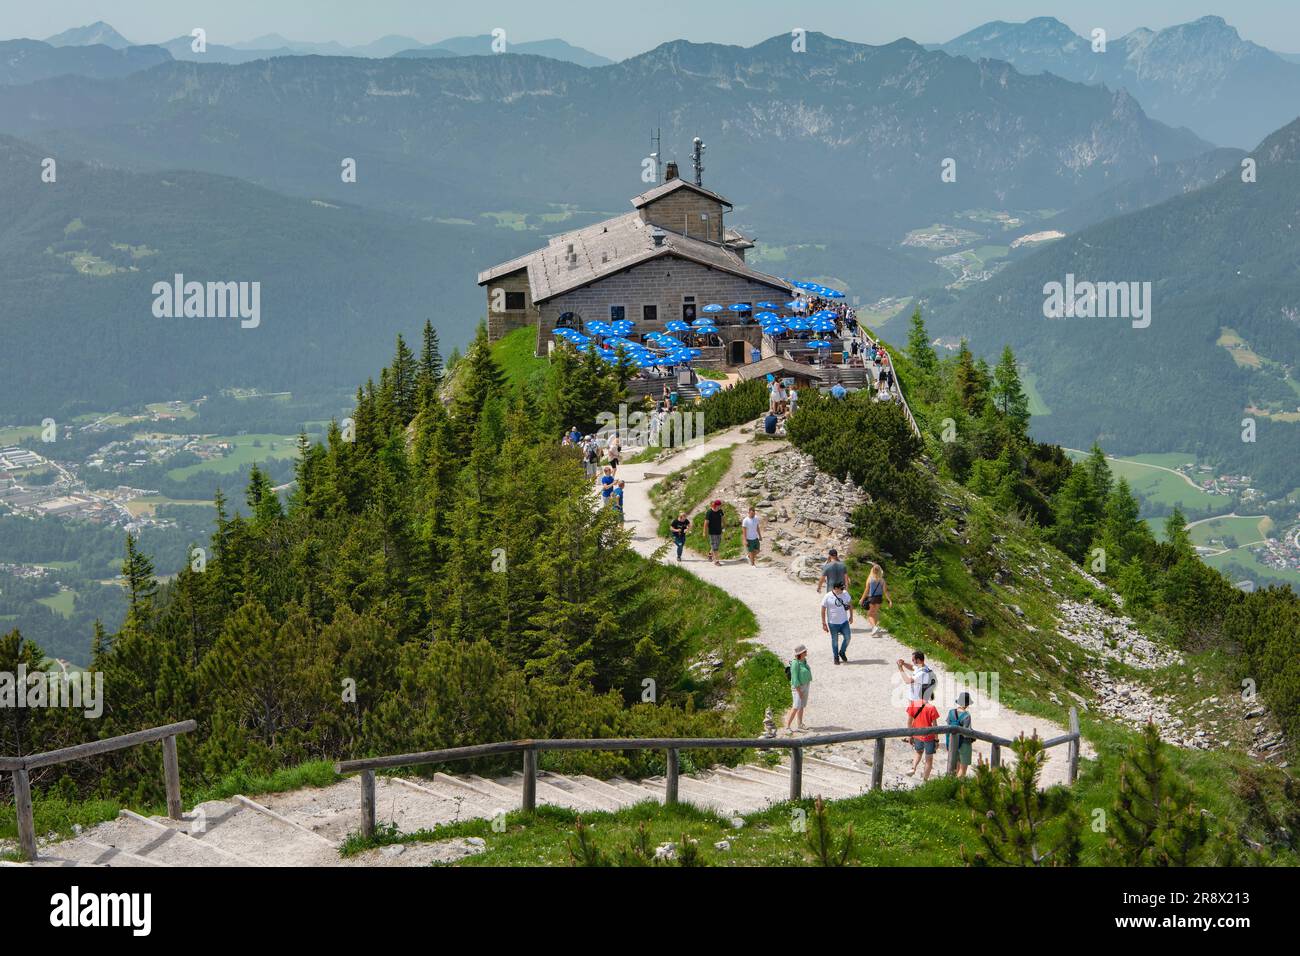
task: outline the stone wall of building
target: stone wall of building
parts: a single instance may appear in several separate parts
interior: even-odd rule
[[[676,257],[664,257],[600,280],[588,286],[543,302],[540,306],[538,353],[545,354],[551,333],[564,313],[573,313],[585,323],[595,319],[610,320],[611,306],[624,305],[626,318],[634,320],[637,334],[664,330],[668,321],[682,318],[684,297],[693,296],[696,310],[711,302],[726,306],[739,302],[783,301],[788,292]],[[753,346],[761,342],[761,330],[753,322],[740,326],[733,312],[725,311],[711,316],[719,327],[724,342],[742,339]],[[646,322],[643,317],[644,305],[655,305],[658,311],[656,322]],[[569,320],[570,327],[577,327],[579,323]]]
[[[511,331],[523,327],[536,325],[538,313],[533,303],[526,268],[499,278],[489,283],[484,287],[487,295],[487,322],[489,339],[494,342]],[[496,299],[504,306],[506,294],[522,292],[524,297],[524,307],[520,309],[495,309]],[[497,290],[501,290],[501,295],[497,295]]]
[[[723,216],[724,207],[718,202],[686,188],[680,188],[674,192],[656,200],[640,210],[642,220],[662,227],[667,230],[697,238],[721,242],[724,234]],[[704,213],[710,217],[707,222],[700,218]]]

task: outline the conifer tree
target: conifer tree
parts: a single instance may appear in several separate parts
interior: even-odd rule
[[[1040,791],[1039,782],[1045,758],[1042,742],[1036,734],[1028,739],[1022,735],[1011,745],[1017,756],[1013,767],[992,768],[981,758],[973,780],[964,784],[960,792],[963,803],[969,808],[980,849],[969,854],[964,843],[961,848],[962,857],[969,865],[1040,866],[1075,866],[1079,860],[1083,822],[1072,792],[1063,786]]]
[[[1188,554],[1194,551],[1189,533],[1186,528],[1187,522],[1181,508],[1175,506],[1173,510],[1167,517],[1164,524],[1165,541],[1179,554]]]
[[[1022,440],[1025,439],[1030,418],[1028,399],[1023,389],[1016,360],[1010,346],[1005,346],[1000,361],[994,372],[991,393],[992,403],[1007,422],[1016,436]]]
[[[1193,804],[1190,790],[1169,763],[1157,727],[1148,722],[1139,741],[1129,746],[1119,771],[1119,791],[1108,819],[1108,829],[1111,835],[1107,841],[1105,854],[1108,865],[1129,867],[1152,866],[1190,866],[1211,861],[1204,858],[1213,851],[1215,843],[1206,817]]]
[[[155,597],[157,593],[157,584],[151,559],[137,548],[138,537],[128,532],[126,539],[126,556],[121,570],[125,581],[128,599],[128,609],[127,624],[146,626],[153,615]]]
[[[399,333],[396,338],[395,354],[391,367],[391,388],[396,427],[404,428],[412,421],[418,408],[420,367],[415,355]]]
[[[939,368],[938,359],[931,342],[918,306],[912,313],[906,354],[913,366],[926,381],[933,381],[937,377]]]
[[[437,398],[437,393],[443,381],[444,369],[440,349],[439,337],[430,320],[425,321],[422,336],[422,346],[417,375],[417,393],[418,403],[421,408],[426,407]]]

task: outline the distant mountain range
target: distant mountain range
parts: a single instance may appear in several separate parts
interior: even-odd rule
[[[1267,137],[1252,153],[1258,181],[1245,182],[1236,158],[1225,154],[1227,172],[1202,188],[1089,227],[1015,262],[991,279],[957,294],[935,292],[921,305],[935,334],[968,337],[976,350],[992,356],[1008,342],[1033,374],[1050,414],[1034,420],[1040,436],[1082,449],[1096,439],[1113,454],[1179,450],[1201,454],[1254,477],[1257,485],[1282,493],[1300,485],[1300,424],[1293,415],[1300,404],[1300,276],[1295,264],[1300,235],[1300,120]],[[1047,283],[1065,283],[1071,274],[1077,282],[1151,282],[1150,326],[1135,329],[1127,318],[1045,318]],[[1255,419],[1256,439],[1243,441],[1244,417]]]
[[[895,243],[909,230],[970,209],[1060,210],[1166,163],[1206,153],[1209,143],[1149,119],[1132,97],[1045,75],[1025,76],[1003,63],[972,63],[901,40],[877,48],[810,33],[807,53],[794,56],[784,35],[749,48],[675,41],[614,65],[592,69],[531,55],[371,59],[295,57],[239,66],[173,63],[106,83],[67,77],[0,92],[0,128],[79,158],[139,169],[181,167],[243,177],[286,193],[337,198],[405,214],[473,219],[490,210],[545,214],[561,203],[594,213],[621,209],[646,186],[641,176],[650,128],[662,122],[665,155],[687,166],[690,137],[699,134],[708,142],[706,181],[739,204],[734,220],[762,231],[770,242],[818,242],[841,237]],[[358,183],[342,184],[336,172],[343,156],[359,160]],[[955,182],[941,180],[944,160],[955,161]]]
[[[348,46],[335,41],[319,42],[295,41],[273,32],[250,40],[226,44],[216,42],[220,37],[211,36],[203,54],[192,50],[193,37],[185,35],[160,43],[175,59],[228,64],[236,64],[282,56],[312,55],[381,58],[397,55],[410,57],[488,55],[495,53],[491,35],[454,37],[427,45],[409,36],[389,35],[364,45]],[[589,67],[608,65],[614,61],[559,39],[547,39],[538,41],[508,42],[507,52],[544,56]],[[124,49],[133,45],[110,25],[102,21],[67,30],[44,41],[55,47],[84,47],[100,44],[115,49]]]
[[[8,417],[64,417],[70,409],[107,410],[135,402],[206,393],[235,384],[316,390],[358,380],[390,358],[395,333],[414,335],[430,317],[449,345],[467,340],[467,318],[482,312],[482,297],[471,278],[484,265],[525,251],[528,236],[503,230],[477,231],[310,199],[285,197],[239,180],[193,172],[129,173],[59,159],[56,183],[42,183],[39,168],[45,151],[0,135],[0,300],[3,304],[3,346],[0,350],[0,407]],[[260,325],[243,329],[238,318],[159,318],[154,315],[154,284],[179,274],[189,282],[260,282]]]
[[[1300,114],[1300,62],[1245,40],[1219,16],[1209,16],[1160,30],[1139,29],[1121,37],[1108,37],[1104,52],[1093,52],[1091,39],[1079,36],[1055,17],[1038,17],[1022,23],[990,22],[937,47],[945,52],[974,59],[989,58],[1010,63],[1023,73],[1049,72],[1075,81],[1128,90],[1152,117],[1175,126],[1186,126],[1217,144],[1246,148]]]
[[[62,75],[77,75],[94,79],[108,79],[127,75],[173,60],[168,51],[158,46],[138,46],[118,47],[100,44],[87,46],[65,45],[59,46],[36,40],[19,39],[0,41],[0,85],[22,85]]]

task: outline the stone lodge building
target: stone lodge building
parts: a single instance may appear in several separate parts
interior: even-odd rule
[[[635,211],[553,237],[545,247],[479,273],[478,284],[486,288],[488,333],[494,341],[516,328],[536,327],[538,355],[548,354],[553,343],[552,330],[562,326],[585,332],[585,324],[594,320],[633,319],[635,339],[648,332],[663,331],[668,320],[694,321],[703,305],[717,303],[725,310],[709,316],[718,327],[720,343],[704,349],[700,364],[716,367],[749,363],[751,350],[761,346],[762,332],[752,314],[727,310],[732,304],[769,300],[782,305],[794,294],[789,283],[748,266],[743,256],[755,243],[725,226],[723,214],[733,206],[722,196],[678,177],[676,164],[668,163],[665,181],[631,200]]]

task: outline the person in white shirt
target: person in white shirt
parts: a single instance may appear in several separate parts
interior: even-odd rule
[[[821,617],[822,629],[830,635],[834,665],[847,662],[846,650],[851,638],[851,624],[854,616],[852,598],[845,588],[843,580],[837,580],[821,602]]]
[[[751,566],[756,566],[756,559],[761,542],[760,518],[756,514],[755,508],[751,506],[748,510],[748,516],[742,520],[742,534],[747,555]]]

